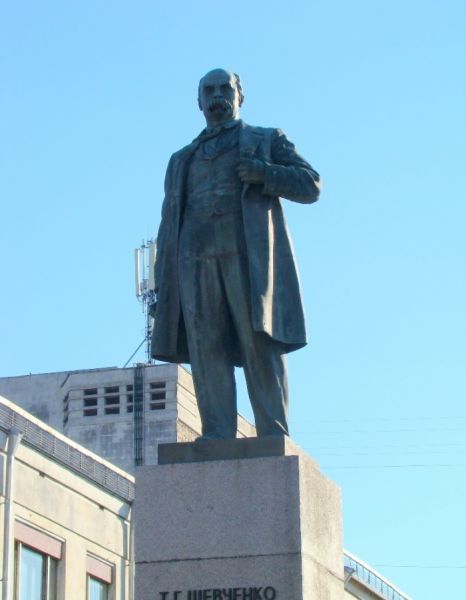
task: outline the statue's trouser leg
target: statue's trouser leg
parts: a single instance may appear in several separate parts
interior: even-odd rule
[[[265,344],[255,342],[252,355],[245,363],[244,369],[249,394],[255,418],[255,422],[258,436],[271,435],[288,435],[288,393],[286,363],[285,355],[279,353],[276,347],[269,347],[273,344],[265,334],[255,333],[256,337],[263,336]],[[260,357],[256,360],[253,356]]]
[[[280,351],[280,347],[266,335],[253,331],[251,319],[249,279],[246,256],[232,254],[217,258],[180,259],[179,276],[182,308],[186,326],[193,378],[205,437],[235,438],[237,425],[232,342],[236,345],[243,361],[249,394],[255,417],[258,435],[288,434],[287,417],[288,396],[285,358]]]
[[[236,437],[237,421],[236,388],[234,376],[234,368],[229,351],[228,338],[232,326],[222,287],[216,259],[200,259],[198,260],[180,260],[179,271],[181,301],[186,330],[194,384],[202,425],[202,435],[207,438],[219,438],[224,439]]]
[[[265,333],[254,331],[252,324],[251,315],[249,275],[246,256],[237,256],[232,260],[221,260],[225,293],[240,348],[248,391],[255,418],[255,422],[258,436],[271,435],[288,435],[287,415],[288,411],[288,393],[286,359],[279,345],[275,342]]]

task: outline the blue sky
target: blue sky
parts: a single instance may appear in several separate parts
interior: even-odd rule
[[[322,199],[313,206],[285,204],[299,264],[311,339],[309,346],[289,358],[292,436],[343,489],[345,546],[419,600],[460,597],[466,583],[466,419],[465,149],[466,4],[459,1],[363,0],[221,2],[85,0],[78,2],[16,0],[2,5],[0,23],[0,209],[1,221],[0,376],[125,364],[143,337],[144,320],[134,295],[132,250],[157,232],[165,167],[171,153],[193,139],[204,125],[196,103],[197,81],[209,69],[221,66],[241,74],[246,98],[241,117],[251,124],[281,127],[324,178]],[[250,416],[243,386],[239,408]]]

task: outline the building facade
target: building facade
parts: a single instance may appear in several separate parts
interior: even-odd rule
[[[4,398],[0,398],[0,541],[2,563],[2,600],[132,600],[133,579],[132,532],[132,504],[134,497],[134,481],[133,477],[75,443]]]

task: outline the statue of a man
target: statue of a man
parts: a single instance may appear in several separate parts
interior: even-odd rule
[[[252,127],[241,121],[238,114],[244,98],[239,76],[222,69],[215,69],[204,76],[199,82],[198,103],[208,125],[195,140],[172,156],[167,169],[162,217],[157,239],[157,256],[155,271],[157,300],[152,341],[152,354],[155,359],[178,363],[190,363],[202,424],[202,435],[199,440],[235,438],[237,430],[237,411],[234,366],[243,366],[258,435],[288,435],[288,398],[285,354],[306,345],[305,325],[298,278],[293,254],[279,197],[302,203],[313,203],[319,196],[319,175],[296,151],[294,146],[279,129]]]

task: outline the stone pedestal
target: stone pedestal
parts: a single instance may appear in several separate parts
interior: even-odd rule
[[[167,444],[159,447],[159,466],[140,467],[136,473],[135,533],[136,573],[135,600],[340,600],[343,596],[343,557],[340,494],[336,485],[321,474],[315,462],[287,438],[270,437],[188,444]]]

